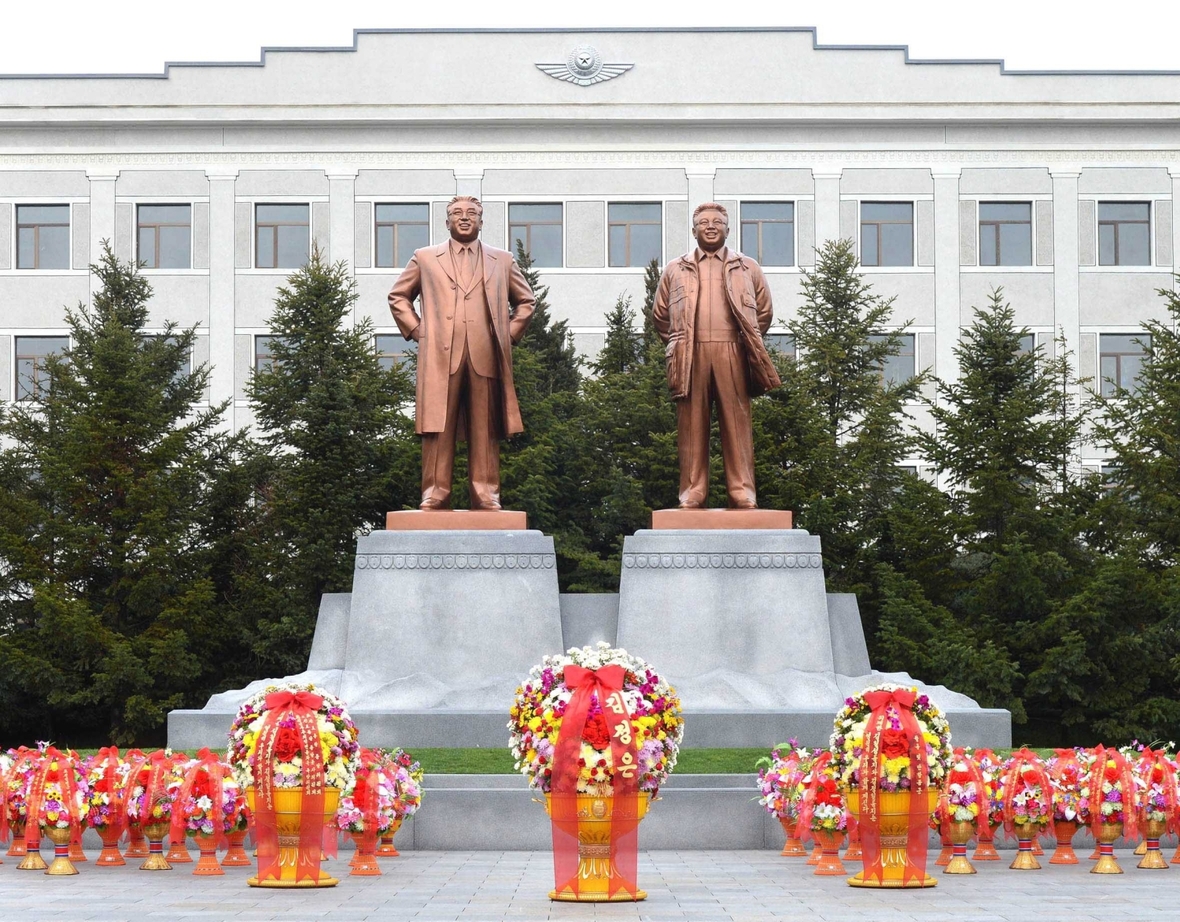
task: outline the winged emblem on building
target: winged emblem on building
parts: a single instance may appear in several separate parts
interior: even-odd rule
[[[598,50],[591,45],[580,45],[572,51],[565,62],[555,63],[536,63],[536,67],[553,78],[581,86],[589,86],[613,79],[632,69],[635,65],[626,63],[604,63]]]

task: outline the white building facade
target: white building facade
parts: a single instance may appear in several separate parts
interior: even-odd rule
[[[1143,321],[1164,316],[1157,288],[1172,288],[1180,237],[1172,202],[1180,191],[1180,73],[1010,73],[998,62],[912,62],[902,48],[822,47],[811,30],[666,30],[357,32],[354,48],[268,50],[257,65],[172,65],[162,76],[0,77],[0,400],[24,399],[36,389],[43,355],[63,345],[64,306],[87,300],[95,283],[88,269],[108,239],[120,258],[142,260],[155,292],[152,322],[199,326],[193,361],[212,366],[209,401],[232,400],[232,425],[251,423],[243,389],[254,365],[266,358],[266,324],[276,289],[315,244],[354,269],[360,294],[355,316],[374,320],[378,350],[392,357],[405,348],[388,312],[386,295],[413,248],[445,239],[445,204],[455,194],[477,194],[485,204],[484,240],[504,248],[523,238],[541,269],[557,319],[567,319],[582,353],[593,356],[603,343],[604,317],[623,291],[642,301],[644,267],[653,256],[662,264],[691,248],[690,213],[702,201],[719,200],[730,210],[731,244],[764,263],[780,320],[799,310],[799,271],[815,264],[815,246],[838,236],[855,240],[866,277],[881,295],[896,296],[895,321],[910,321],[911,338],[891,375],[926,369],[953,380],[959,333],[997,285],[1042,344],[1063,333],[1081,377],[1133,382]]]

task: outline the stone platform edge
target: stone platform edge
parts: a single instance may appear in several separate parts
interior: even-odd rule
[[[363,744],[382,747],[427,748],[499,748],[508,746],[507,711],[466,711],[454,710],[369,712],[354,709],[350,712],[361,731]],[[686,712],[685,748],[766,748],[793,738],[806,747],[827,746],[832,729],[833,710],[712,711]],[[1002,709],[946,710],[954,745],[1008,749],[1012,745],[1011,713]],[[191,750],[206,746],[223,748],[235,713],[199,710],[175,710],[168,715],[168,744],[175,749]]]

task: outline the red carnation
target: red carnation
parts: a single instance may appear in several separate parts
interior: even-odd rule
[[[908,741],[904,732],[897,729],[885,729],[881,735],[881,752],[887,758],[897,758],[907,755],[909,751]]]
[[[592,748],[598,751],[605,751],[610,746],[610,732],[603,715],[600,711],[588,719],[584,727],[582,737]]]
[[[292,727],[282,727],[276,736],[273,750],[275,758],[282,762],[291,762],[300,751],[300,734]]]

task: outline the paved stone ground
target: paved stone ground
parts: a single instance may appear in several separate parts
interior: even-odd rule
[[[136,867],[97,869],[91,860],[76,877],[51,878],[37,872],[17,872],[13,858],[0,865],[0,920],[43,920],[282,920],[286,922],[333,920],[515,920],[555,920],[643,922],[752,922],[775,919],[872,922],[1039,922],[1043,920],[1180,920],[1180,864],[1165,871],[1138,870],[1128,848],[1118,852],[1124,876],[1089,875],[1090,861],[1073,867],[1045,865],[1040,872],[1009,871],[1008,861],[979,863],[976,876],[943,876],[936,888],[920,891],[868,891],[849,888],[842,878],[816,878],[801,859],[783,859],[775,851],[652,851],[640,853],[639,880],[650,896],[644,903],[581,905],[552,903],[545,897],[552,884],[552,857],[546,852],[417,852],[382,861],[383,877],[342,879],[338,888],[313,891],[267,891],[245,886],[251,869],[228,869],[225,878],[194,878],[189,864],[168,872],[140,872]],[[327,866],[340,877],[344,855]]]

